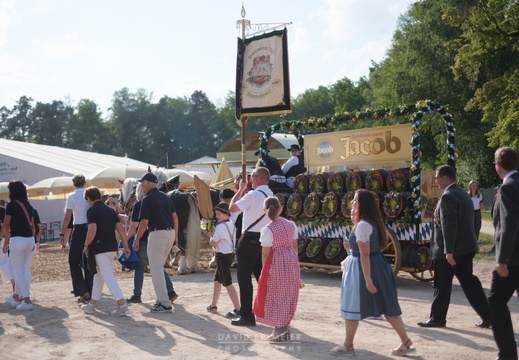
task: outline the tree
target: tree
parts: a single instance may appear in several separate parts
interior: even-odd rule
[[[36,143],[57,146],[63,146],[64,140],[64,129],[74,115],[74,108],[60,101],[54,101],[51,103],[42,103],[38,102],[32,111],[30,116],[32,120],[32,125],[29,131],[30,140]]]
[[[465,77],[476,91],[474,96],[467,105],[467,110],[481,110],[483,115],[483,121],[488,122],[494,127],[487,133],[491,147],[497,147],[503,144],[519,148],[519,64],[517,60],[519,56],[519,2],[515,0],[475,0],[468,3],[466,7],[461,8],[452,6],[447,9],[445,17],[451,24],[458,24],[463,32],[459,39],[450,42],[450,47],[457,51],[453,68],[457,80]]]
[[[110,123],[114,127],[115,137],[111,143],[114,155],[125,156],[144,161],[149,157],[148,151],[149,141],[148,123],[152,121],[151,113],[152,115],[151,102],[152,94],[148,94],[144,89],[140,89],[135,93],[130,93],[127,87],[115,92],[112,101]]]
[[[311,117],[321,117],[325,115],[332,114],[335,112],[335,107],[336,103],[329,88],[324,86],[320,86],[316,89],[307,89],[293,100],[293,110],[291,114],[286,115],[286,119],[292,119],[296,120],[303,119],[307,119]]]
[[[0,135],[3,138],[20,141],[25,141],[29,140],[29,131],[32,125],[30,117],[30,113],[32,109],[32,103],[33,99],[23,96],[19,98],[17,103],[12,110],[8,110],[5,106],[0,109],[1,116]]]
[[[112,146],[115,135],[108,123],[103,122],[102,115],[96,103],[88,99],[81,99],[77,105],[75,114],[70,119],[66,127],[65,136],[65,146],[76,149],[109,154],[112,150]]]
[[[406,13],[400,17],[398,25],[393,37],[393,41],[385,59],[380,64],[374,64],[369,77],[369,88],[371,92],[371,108],[388,107],[408,104],[423,99],[429,99],[442,104],[449,105],[449,112],[453,114],[457,131],[458,167],[458,175],[463,183],[472,178],[477,178],[483,186],[493,185],[496,176],[488,176],[491,167],[492,151],[485,148],[487,141],[484,135],[488,127],[481,123],[481,111],[465,107],[474,94],[475,89],[466,78],[456,77],[452,69],[455,63],[456,52],[451,44],[459,40],[463,32],[458,23],[450,21],[443,14],[453,7],[461,12],[477,0],[424,0],[412,4]],[[435,135],[437,129],[425,127],[422,132],[423,140],[428,143],[427,147],[435,158],[425,163],[432,167],[442,164],[443,160],[441,156],[444,139],[439,133]]]
[[[183,124],[185,124],[189,106],[188,102],[186,98],[170,98],[165,96],[160,99],[158,103],[152,105],[153,109],[153,120],[149,125],[150,139],[154,142],[150,144],[150,152],[151,158],[150,162],[167,167],[183,161],[179,159],[177,155],[181,153],[179,150],[184,135],[183,128]]]
[[[356,84],[346,77],[336,82],[336,83],[331,86],[330,96],[334,99],[335,105],[334,112],[337,113],[350,112],[355,110],[359,110],[363,107],[365,107],[366,102],[361,92],[361,88],[355,85]]]

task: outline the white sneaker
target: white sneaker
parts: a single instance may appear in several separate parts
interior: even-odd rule
[[[111,316],[124,316],[129,314],[130,312],[127,306],[125,305],[124,307],[120,307],[110,313]]]
[[[14,308],[15,308],[22,303],[21,302],[20,300],[16,300],[14,299],[12,293],[5,298],[6,302],[7,302]]]
[[[31,302],[31,304],[28,304],[24,301],[23,301],[18,305],[16,306],[16,310],[33,310],[33,306]]]
[[[95,312],[95,306],[90,306],[87,304],[81,306],[81,310],[88,314],[94,314]]]

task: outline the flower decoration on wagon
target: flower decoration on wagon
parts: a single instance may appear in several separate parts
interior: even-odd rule
[[[398,192],[394,191],[391,191],[385,195],[385,199],[383,205],[383,209],[385,214],[390,218],[396,218],[402,213],[403,207],[402,195]]]
[[[321,201],[318,194],[314,193],[310,193],[306,198],[303,205],[305,215],[310,218],[316,216],[319,211],[320,207]]]
[[[309,183],[308,176],[307,176],[303,174],[298,174],[294,179],[293,186],[293,190],[296,192],[303,193],[307,193],[309,190]]]
[[[379,190],[383,190],[384,181],[383,174],[385,175],[386,174],[384,170],[373,170],[368,173],[365,180],[366,188],[373,191]]]
[[[340,199],[337,193],[329,192],[324,197],[322,201],[322,213],[325,217],[330,218],[334,216],[337,212],[339,206],[340,200]]]
[[[345,190],[345,178],[343,174],[339,173],[334,173],[327,179],[328,191],[333,192],[344,192]]]
[[[286,213],[291,217],[296,217],[302,212],[304,200],[306,196],[304,194],[294,193],[289,197],[289,198],[286,205]]]
[[[352,214],[351,215],[352,205],[352,201],[354,197],[354,192],[348,192],[342,197],[341,202],[341,212],[343,216],[347,218],[351,218]]]
[[[356,171],[348,174],[346,178],[346,186],[348,191],[355,191],[362,188],[363,184],[363,180],[361,176],[362,172],[358,171]]]

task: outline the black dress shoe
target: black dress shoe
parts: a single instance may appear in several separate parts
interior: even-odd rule
[[[239,326],[256,326],[256,324],[255,320],[253,321],[248,321],[241,317],[239,318],[233,319],[231,322],[232,325]]]
[[[430,327],[428,328],[435,327],[445,327],[447,323],[443,322],[443,323],[435,321],[436,320],[428,320],[423,322],[419,322],[416,324],[422,327]]]
[[[489,328],[493,325],[492,324],[490,320],[483,320],[483,321],[475,323],[475,326],[482,328]]]

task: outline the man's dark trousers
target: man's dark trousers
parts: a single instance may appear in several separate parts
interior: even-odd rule
[[[246,232],[243,238],[240,242],[236,251],[238,264],[237,272],[238,282],[240,290],[240,300],[241,304],[240,317],[247,321],[254,322],[255,318],[252,312],[253,294],[253,289],[251,275],[252,273],[258,281],[259,279],[262,267],[262,248],[259,241],[260,236],[260,232]]]
[[[71,236],[69,252],[69,263],[73,286],[74,296],[82,296],[86,293],[92,294],[93,276],[87,268],[84,253],[84,248],[88,226],[84,224],[73,225],[73,230]]]
[[[512,321],[508,306],[508,302],[516,290],[519,290],[519,267],[508,267],[509,274],[506,278],[498,275],[496,270],[493,271],[490,291],[488,299],[492,314],[493,324],[492,328],[495,340],[499,350],[499,358],[508,359],[518,359],[517,348],[514,336]]]
[[[446,324],[446,317],[450,301],[453,277],[456,276],[470,304],[479,316],[483,319],[490,319],[490,315],[488,303],[480,281],[473,273],[473,260],[475,253],[472,253],[460,256],[455,256],[456,266],[451,266],[446,259],[439,259],[434,261],[434,270],[435,274],[434,285],[434,296],[432,305],[430,318],[437,322]]]

